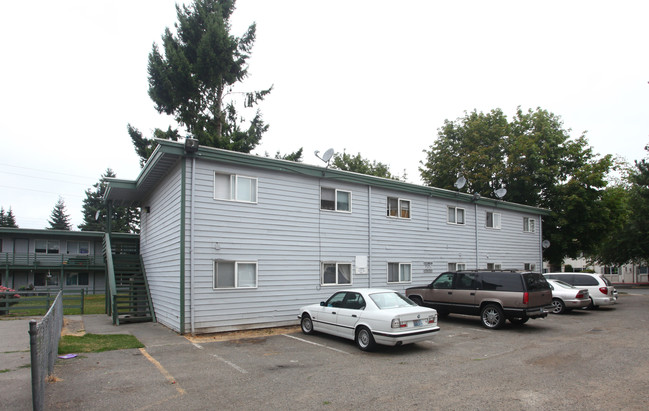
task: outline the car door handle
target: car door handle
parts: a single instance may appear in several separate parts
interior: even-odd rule
[[[448,291],[448,295],[452,295],[452,291]]]
[[[354,314],[353,315],[352,313],[352,317],[355,318],[358,316]]]
[[[332,312],[332,314],[336,314],[336,312]]]
[[[470,293],[471,296],[475,296],[475,293]]]

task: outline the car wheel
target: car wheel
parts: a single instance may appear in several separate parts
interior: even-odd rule
[[[410,296],[409,298],[415,303],[420,306],[423,306],[423,302],[421,297],[419,296]]]
[[[592,298],[590,298],[590,303],[587,307],[587,309],[597,309],[598,307],[598,306],[594,304],[594,302]]]
[[[552,305],[553,309],[552,308],[552,313],[557,314],[561,314],[566,312],[565,304],[562,300],[558,298],[554,298],[552,301]]]
[[[517,325],[522,325],[526,323],[529,319],[529,317],[524,317],[526,318],[510,318],[509,320],[512,324]]]
[[[364,351],[369,351],[373,349],[375,345],[375,342],[371,332],[367,327],[361,326],[356,333],[356,343],[359,348]]]
[[[504,314],[500,306],[495,304],[487,304],[482,308],[481,313],[481,318],[483,326],[489,329],[496,329],[500,328],[504,324],[505,320]]]
[[[301,328],[303,333],[308,335],[313,333],[313,323],[311,318],[308,314],[304,313],[302,316],[301,321]]]

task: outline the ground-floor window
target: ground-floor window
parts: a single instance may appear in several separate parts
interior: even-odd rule
[[[322,271],[321,284],[324,285],[350,284],[352,283],[351,270],[351,263],[322,263]]]
[[[499,263],[487,263],[487,270],[501,270],[502,265]]]
[[[524,266],[524,270],[529,271],[535,271],[536,269],[536,265],[533,263],[525,263]]]
[[[388,283],[392,283],[411,282],[411,264],[407,263],[388,263]]]
[[[213,288],[217,289],[228,288],[257,288],[257,262],[251,262],[221,261],[215,261],[214,266],[214,279]]]
[[[447,266],[448,271],[459,271],[466,270],[466,265],[465,263],[455,262],[450,262],[452,263],[448,263]]]
[[[69,286],[88,286],[89,284],[89,274],[87,273],[67,273],[66,276],[66,285]]]

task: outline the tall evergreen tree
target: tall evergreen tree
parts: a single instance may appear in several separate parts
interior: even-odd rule
[[[60,196],[57,202],[52,211],[51,216],[48,222],[51,226],[46,229],[55,230],[71,230],[70,218],[66,211],[66,207],[63,200]]]
[[[172,115],[178,124],[185,127],[188,133],[203,145],[248,153],[255,148],[268,128],[258,110],[246,127],[246,120],[238,114],[233,96],[239,95],[244,97],[243,107],[252,108],[269,94],[272,88],[250,92],[237,92],[233,87],[248,77],[248,60],[256,37],[256,24],[252,24],[240,38],[230,34],[231,26],[230,19],[235,7],[235,0],[196,0],[190,5],[176,6],[178,21],[175,25],[175,34],[167,27],[162,37],[162,52],[155,43],[149,56],[148,70],[149,76],[149,94],[158,112]],[[142,163],[146,161],[156,144],[152,139],[145,138],[139,130],[129,124],[128,131]],[[170,127],[166,132],[157,128],[153,136],[159,138],[177,139],[180,133]]]
[[[5,213],[4,208],[0,206],[0,227],[3,227],[18,228],[18,225],[16,223],[15,217],[11,208],[10,206],[9,211]]]
[[[108,209],[106,204],[103,199],[106,189],[105,178],[117,177],[109,167],[97,183],[93,185],[93,189],[86,190],[86,197],[83,201],[82,214],[83,212],[83,222],[77,227],[82,231],[106,231]],[[137,208],[132,207],[112,206],[111,225],[112,232],[126,232],[135,233],[139,232],[139,212]]]

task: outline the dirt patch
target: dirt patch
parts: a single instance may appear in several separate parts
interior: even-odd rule
[[[251,330],[236,331],[208,334],[197,335],[197,336],[186,335],[185,338],[194,343],[200,343],[220,341],[225,341],[260,338],[265,337],[290,333],[294,333],[300,331],[300,326],[292,326],[290,327],[282,327]]]
[[[84,325],[82,320],[71,320],[64,317],[63,324],[63,328],[60,335],[64,336],[68,335],[75,336],[82,336],[86,334]]]

